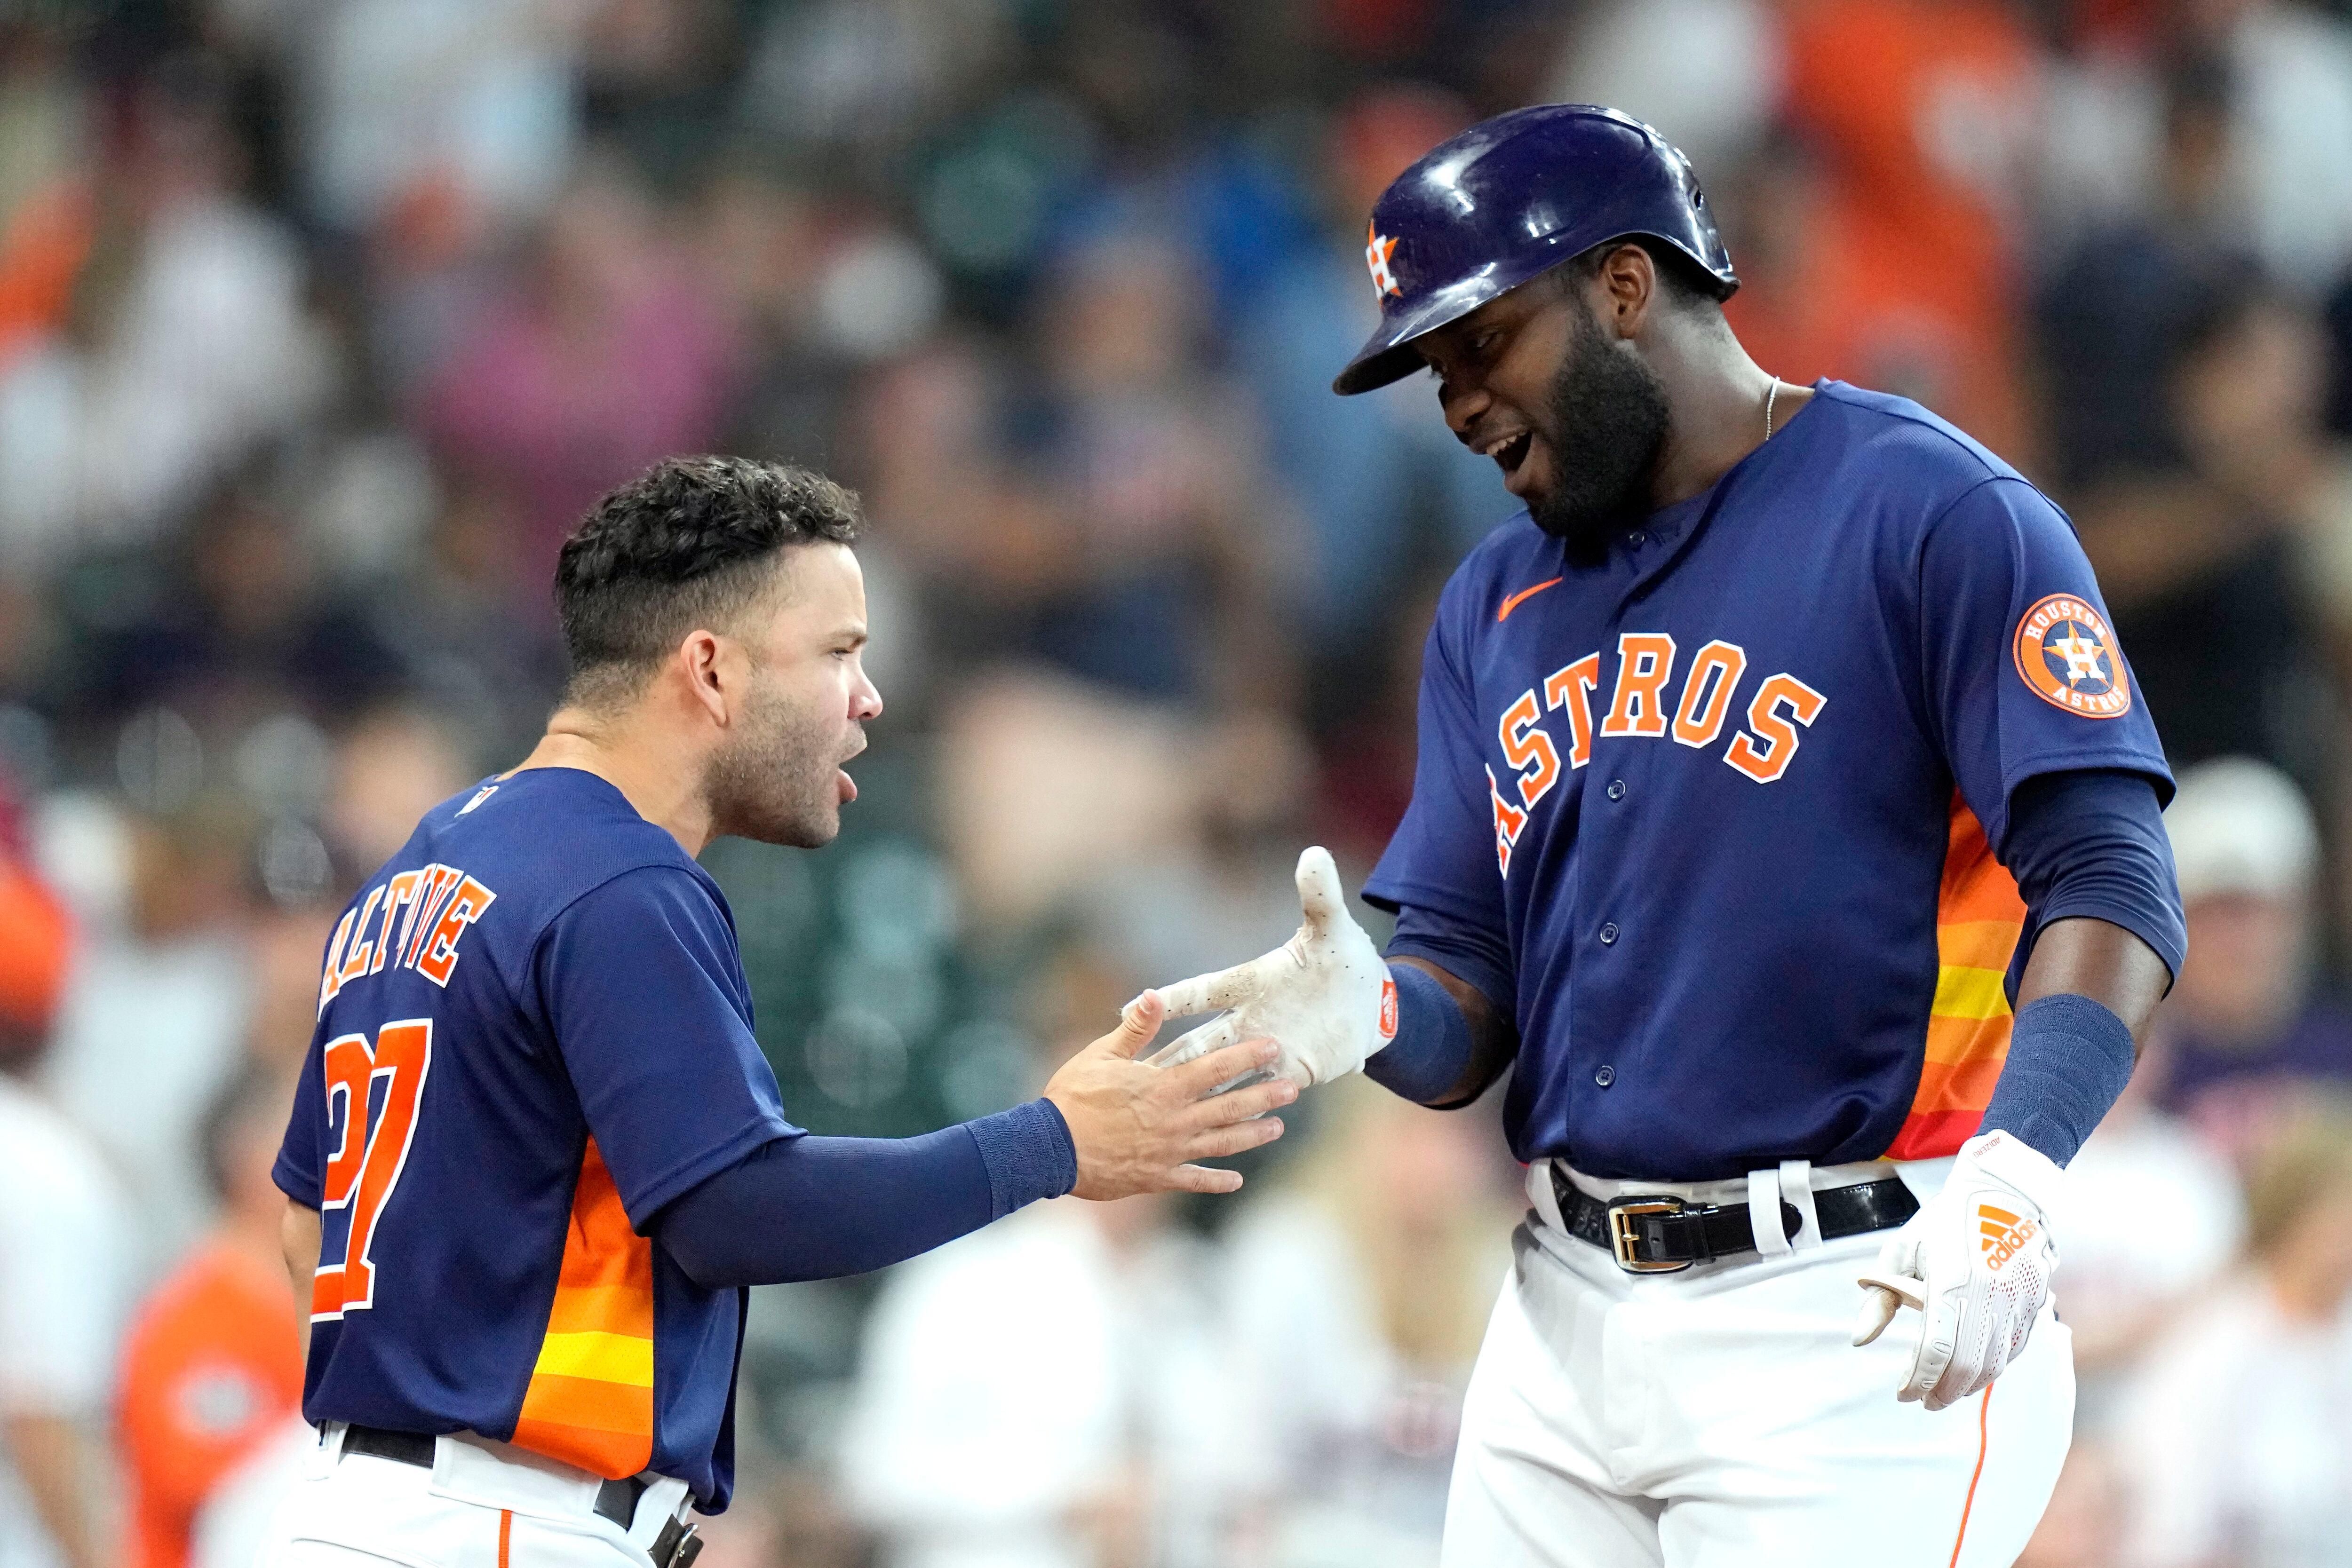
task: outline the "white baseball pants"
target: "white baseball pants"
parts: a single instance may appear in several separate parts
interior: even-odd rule
[[[280,1507],[258,1568],[648,1568],[648,1545],[684,1500],[684,1483],[657,1480],[640,1501],[629,1531],[593,1511],[599,1480],[586,1472],[502,1444],[464,1434],[439,1438],[432,1469],[363,1454],[342,1455],[341,1425],[331,1425],[301,1481]]]
[[[1860,1275],[1891,1231],[1821,1243],[1811,1222],[1792,1250],[1666,1273],[1627,1274],[1608,1253],[1561,1231],[1546,1165],[1538,1161],[1529,1181],[1537,1209],[1515,1235],[1515,1257],[1468,1388],[1444,1538],[1443,1568],[1802,1568],[1860,1563],[1877,1568],[1990,1568],[2013,1563],[2041,1517],[2069,1446],[2074,1390],[2069,1332],[2046,1307],[2023,1353],[1983,1395],[1937,1413],[1895,1399],[1913,1355],[1918,1315],[1908,1309],[1875,1344],[1851,1346]],[[1669,1193],[1695,1202],[1742,1202],[1787,1178],[1761,1172],[1748,1181],[1685,1186],[1572,1179],[1604,1200],[1622,1190]],[[1798,1193],[1899,1173],[1924,1200],[1941,1186],[1948,1160],[1796,1172]]]

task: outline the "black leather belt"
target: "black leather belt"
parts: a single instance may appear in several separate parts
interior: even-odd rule
[[[1669,1196],[1635,1193],[1603,1201],[1577,1187],[1556,1161],[1549,1172],[1567,1233],[1611,1253],[1623,1270],[1638,1273],[1677,1271],[1700,1263],[1757,1251],[1748,1204],[1697,1205]],[[1820,1190],[1812,1197],[1823,1241],[1898,1227],[1918,1211],[1918,1200],[1898,1177]],[[1780,1216],[1783,1235],[1793,1239],[1802,1226],[1800,1211],[1783,1199]]]
[[[430,1435],[404,1432],[354,1424],[348,1426],[342,1451],[367,1455],[428,1469],[435,1464],[436,1438]],[[599,1490],[593,1511],[625,1530],[632,1526],[637,1503],[646,1489],[646,1481],[635,1478],[604,1480]]]

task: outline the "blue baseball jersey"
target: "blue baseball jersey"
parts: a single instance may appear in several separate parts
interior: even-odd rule
[[[2170,796],[2166,761],[2069,521],[1994,455],[1911,402],[1824,381],[1811,402],[1703,495],[1650,516],[1598,565],[1580,568],[1522,513],[1474,549],[1444,591],[1424,655],[1415,794],[1365,896],[1408,912],[1396,946],[1452,966],[1516,1015],[1521,1043],[1506,1105],[1507,1133],[1518,1157],[1559,1156],[1596,1176],[1665,1180],[1722,1179],[1791,1158],[1823,1164],[1949,1155],[1976,1129],[2005,1058],[2024,905],[1997,856],[2014,790],[2039,773],[2092,768],[2137,770]]]
[[[765,1143],[800,1132],[784,1120],[775,1078],[758,1048],[730,913],[719,887],[667,832],[644,820],[614,786],[583,770],[547,768],[511,774],[437,806],[340,917],[324,958],[319,1019],[274,1176],[281,1190],[323,1217],[304,1401],[305,1416],[435,1434],[466,1428],[615,1479],[650,1470],[686,1480],[708,1512],[724,1506],[732,1485],[732,1392],[746,1295],[697,1286],[643,1229],[666,1204]]]

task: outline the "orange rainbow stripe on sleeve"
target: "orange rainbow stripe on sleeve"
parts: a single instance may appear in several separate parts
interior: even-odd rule
[[[634,1232],[600,1151],[592,1137],[585,1145],[559,1280],[543,1339],[511,1440],[517,1445],[613,1479],[635,1476],[650,1462],[654,1432],[654,1303],[651,1242]]]
[[[1995,859],[1980,822],[1956,793],[1952,803],[1948,852],[1939,891],[1937,927],[1939,974],[1926,1026],[1925,1058],[1910,1113],[1884,1156],[1897,1161],[1951,1155],[1977,1130],[2008,1053],[2012,1019],[2003,982],[2027,913],[2012,877]]]

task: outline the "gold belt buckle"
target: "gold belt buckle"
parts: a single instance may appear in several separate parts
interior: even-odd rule
[[[1625,1271],[1639,1273],[1679,1271],[1692,1266],[1690,1260],[1645,1261],[1636,1254],[1638,1240],[1629,1222],[1633,1216],[1681,1213],[1685,1207],[1682,1200],[1669,1197],[1612,1204],[1608,1210],[1616,1263]]]

